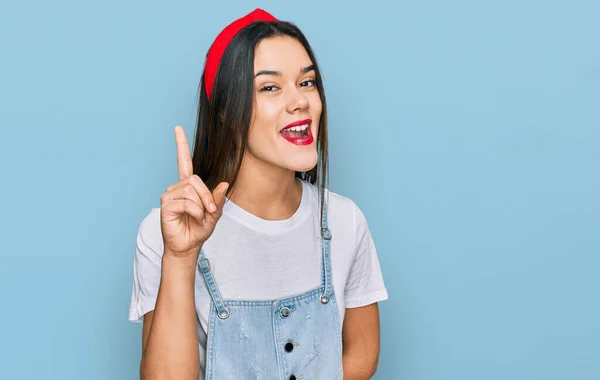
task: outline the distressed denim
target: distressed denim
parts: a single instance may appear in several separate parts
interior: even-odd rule
[[[331,277],[330,245],[331,233],[327,225],[327,202],[321,219],[322,245],[321,287],[294,297],[269,301],[257,301],[223,300],[205,254],[201,249],[198,264],[212,299],[208,325],[208,335],[205,371],[205,380],[342,380],[342,342],[340,318]]]

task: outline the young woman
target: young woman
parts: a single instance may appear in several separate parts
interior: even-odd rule
[[[279,21],[260,8],[226,26],[208,51],[202,81],[193,156],[181,126],[175,127],[180,180],[161,195],[161,207],[152,210],[139,227],[134,265],[134,279],[129,320],[143,323],[141,379],[269,380],[273,379],[336,380],[369,379],[376,370],[379,353],[379,318],[377,302],[387,299],[378,257],[363,213],[352,200],[325,189],[328,159],[326,106],[321,75],[311,47],[299,29],[291,23]]]

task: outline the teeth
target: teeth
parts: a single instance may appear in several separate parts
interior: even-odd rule
[[[284,131],[303,131],[307,129],[308,129],[308,124],[305,124],[305,125],[293,127],[285,129]]]

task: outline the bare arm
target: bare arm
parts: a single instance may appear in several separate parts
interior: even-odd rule
[[[194,299],[194,284],[197,255],[180,258],[166,253],[162,260],[161,279],[155,310],[148,313],[144,316],[144,322],[142,338],[142,358],[140,366],[140,376],[142,380],[175,379],[179,380],[198,379],[200,367],[196,323],[196,315]]]
[[[199,354],[197,334],[194,289],[197,259],[202,245],[209,238],[222,214],[229,183],[221,182],[212,192],[198,176],[193,174],[193,169],[189,146],[182,127],[176,125],[175,133],[180,181],[168,187],[166,192],[161,195],[161,229],[164,245],[161,267],[161,278],[154,311],[145,315],[142,342],[142,359],[140,365],[140,379],[145,380],[198,380],[200,371]]]
[[[363,307],[346,309],[342,333],[343,339],[343,362],[344,380],[366,380],[371,378],[375,374],[378,364],[380,345],[380,334],[378,305],[375,303]]]

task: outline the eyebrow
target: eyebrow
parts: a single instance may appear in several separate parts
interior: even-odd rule
[[[255,76],[255,78],[259,76],[260,75],[265,75],[282,76],[282,74],[280,71],[264,70],[260,70]],[[315,65],[311,65],[301,69],[300,72],[301,74],[305,74],[313,70],[315,70]]]

